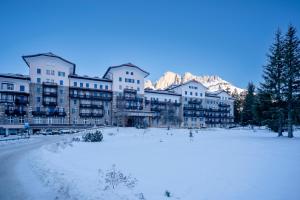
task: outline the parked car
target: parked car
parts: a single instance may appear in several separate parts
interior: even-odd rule
[[[56,129],[57,130],[52,130],[52,135],[56,135],[60,134],[60,131]]]
[[[63,130],[60,130],[60,134],[70,134],[71,132],[71,130],[67,129]]]
[[[45,135],[51,135],[52,134],[52,130],[50,129],[48,129],[45,131]]]

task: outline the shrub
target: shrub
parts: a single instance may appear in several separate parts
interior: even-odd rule
[[[98,131],[86,133],[83,137],[83,141],[86,142],[101,142],[103,139],[103,135],[101,131],[97,130]]]
[[[171,197],[171,195],[170,191],[166,190],[165,193],[166,198],[167,197]]]

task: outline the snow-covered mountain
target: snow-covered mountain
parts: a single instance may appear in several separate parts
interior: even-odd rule
[[[145,80],[145,88],[158,89],[165,89],[171,85],[184,83],[191,80],[195,80],[201,83],[205,86],[211,91],[216,91],[220,89],[227,90],[229,90],[232,94],[235,90],[239,93],[240,93],[246,90],[239,88],[224,80],[218,76],[198,76],[194,75],[189,72],[187,72],[182,75],[172,72],[168,71],[154,83],[153,83],[149,80]]]

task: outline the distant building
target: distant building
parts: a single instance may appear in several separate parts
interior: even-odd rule
[[[190,81],[183,84],[170,86],[167,90],[158,90],[144,89],[144,79],[150,74],[141,68],[131,63],[108,67],[102,78],[76,75],[76,64],[52,53],[43,53],[22,57],[29,68],[29,76],[14,74],[0,74],[1,91],[0,118],[0,133],[5,134],[15,133],[23,127],[27,121],[32,129],[75,127],[85,127],[99,125],[169,127],[225,127],[233,123],[233,98],[224,91],[209,92],[207,88],[197,81]]]

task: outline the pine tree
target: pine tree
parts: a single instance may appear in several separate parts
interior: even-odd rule
[[[232,95],[232,96],[234,99],[234,122],[238,124],[241,122],[241,118],[242,102],[242,98],[240,94],[238,93],[236,89],[235,89]]]
[[[300,69],[300,42],[297,36],[296,35],[296,28],[290,25],[286,34],[284,42],[284,70],[285,86],[284,90],[286,98],[287,103],[288,119],[288,137],[292,138],[293,136],[293,114],[295,111],[295,107],[296,101],[299,95],[299,91]]]
[[[275,39],[274,43],[271,47],[268,56],[268,62],[266,66],[264,66],[263,77],[264,81],[261,85],[258,103],[262,105],[256,106],[261,110],[256,110],[256,112],[260,112],[261,118],[263,115],[263,111],[265,114],[267,113],[267,121],[268,126],[273,130],[275,130],[278,132],[278,136],[282,136],[283,127],[284,119],[284,98],[283,94],[284,82],[285,81],[283,72],[284,62],[284,44],[282,36],[281,31],[278,29],[275,35]],[[272,102],[265,102],[270,101]]]
[[[243,104],[243,107],[241,115],[241,119],[242,125],[254,125],[254,109],[255,97],[254,93],[255,91],[255,87],[253,83],[251,81],[248,85],[247,89],[247,93]]]

